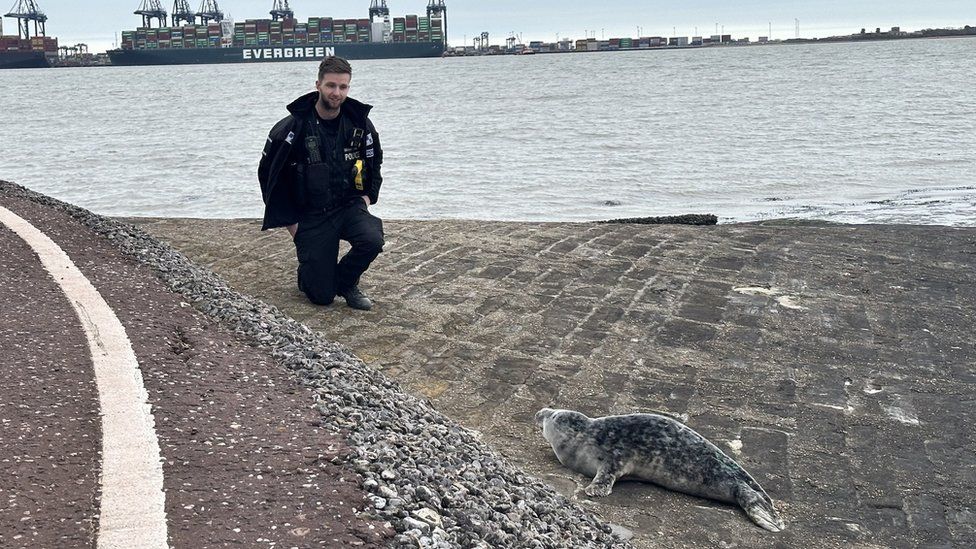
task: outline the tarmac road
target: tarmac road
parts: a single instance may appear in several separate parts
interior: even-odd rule
[[[102,459],[113,452],[102,425],[110,418],[101,405],[92,356],[111,344],[103,327],[94,352],[87,342],[84,326],[62,286],[66,275],[50,276],[32,248],[5,224],[0,224],[0,340],[0,441],[0,547],[160,547],[168,543],[175,547],[291,547],[382,546],[393,533],[382,523],[365,518],[353,510],[367,506],[355,472],[332,464],[331,459],[348,450],[344,441],[318,427],[310,393],[267,355],[209,320],[163,286],[149,270],[132,261],[70,217],[30,201],[3,196],[0,205],[46,234],[62,249],[115,313],[131,343],[152,412],[162,463],[162,486],[165,502],[162,544],[141,528],[157,519],[150,513],[125,517],[117,529],[106,526],[110,480]],[[143,483],[151,482],[139,469],[113,491],[134,497],[122,502],[123,509],[146,501]],[[101,396],[110,404],[122,398],[116,388]],[[122,466],[137,467],[129,458]]]

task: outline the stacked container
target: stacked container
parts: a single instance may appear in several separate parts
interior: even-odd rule
[[[204,47],[211,47],[213,48],[220,47],[222,36],[222,31],[219,23],[210,23],[207,28],[207,39]]]
[[[405,17],[395,17],[393,20],[392,38],[394,42],[405,42]]]
[[[162,28],[158,30],[158,47],[161,49],[171,49],[171,28]]]
[[[268,19],[248,20],[234,24],[230,44],[235,47],[300,46],[315,44],[346,43],[355,42],[359,43],[372,41],[373,23],[368,19],[337,19],[321,17],[310,17],[306,23],[300,23],[293,18],[276,21]],[[138,28],[134,31],[123,31],[121,48],[125,49],[218,48],[223,45],[223,30],[219,22],[206,25],[188,25],[180,27],[158,28]],[[431,18],[427,16],[408,15],[394,18],[391,39],[395,42],[444,42],[444,22],[442,18]],[[0,45],[0,49],[15,49],[19,47],[19,38],[7,36]],[[51,46],[38,39],[35,44],[27,40],[25,48],[43,49]]]
[[[370,42],[370,19],[359,19],[356,21],[357,29],[357,42]]]
[[[310,17],[307,22],[308,40],[309,43],[317,43],[320,41],[321,25],[320,27],[321,22],[320,18],[316,17]]]
[[[275,45],[280,46],[282,43],[282,21],[268,21],[269,29],[269,45]]]
[[[430,41],[435,42],[444,42],[443,24],[443,20],[440,18],[431,18],[430,21]]]
[[[25,48],[19,36],[5,35],[0,37],[0,51],[19,51]],[[123,41],[124,43],[124,36]]]
[[[58,50],[58,43],[56,38],[43,36],[38,36],[32,37],[28,40],[23,40],[16,36],[3,36],[4,43],[3,50],[26,51],[35,51],[56,54]]]
[[[246,20],[244,26],[244,34],[245,46],[257,46],[257,22],[253,20]]]
[[[296,20],[293,18],[283,20],[282,24],[283,34],[282,36],[284,45],[289,46],[295,45],[296,27]]]
[[[419,19],[417,15],[406,15],[405,20],[405,26],[406,42],[418,42],[418,35]]]
[[[335,41],[333,34],[333,18],[321,18],[321,33],[319,37],[318,43],[331,43]]]

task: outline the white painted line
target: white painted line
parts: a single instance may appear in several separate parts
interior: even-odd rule
[[[97,549],[155,549],[168,547],[162,465],[153,416],[137,360],[123,325],[95,288],[57,244],[27,221],[0,205],[0,221],[26,242],[38,256],[42,264],[72,304],[85,331],[94,368],[99,395],[102,421],[102,456],[101,503]]]

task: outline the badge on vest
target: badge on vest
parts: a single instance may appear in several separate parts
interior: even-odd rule
[[[359,149],[362,143],[363,139],[364,131],[360,128],[354,128],[353,131],[349,146],[351,148]]]
[[[346,161],[357,160],[361,157],[361,153],[358,149],[354,149],[346,148],[345,151],[344,157]]]

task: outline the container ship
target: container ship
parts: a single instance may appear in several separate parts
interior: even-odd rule
[[[18,35],[4,35],[3,30],[2,18],[0,18],[0,69],[13,68],[39,68],[50,67],[52,60],[56,60],[58,56],[58,43],[57,38],[45,36],[46,15],[38,9],[37,3],[32,0],[19,0],[12,10],[3,16],[17,19]],[[32,22],[34,29],[34,36],[30,36],[30,28]]]
[[[278,62],[312,60],[331,55],[352,59],[377,59],[435,57],[443,55],[446,41],[446,8],[444,0],[429,0],[426,16],[410,15],[392,18],[385,0],[372,0],[368,18],[346,19],[327,17],[311,17],[303,22],[298,22],[286,0],[275,0],[270,14],[272,19],[249,19],[239,23],[225,18],[214,0],[204,0],[198,12],[191,12],[185,0],[176,0],[172,12],[172,25],[166,26],[167,15],[156,0],[144,0],[135,13],[143,16],[143,25],[135,30],[122,32],[121,47],[107,52],[113,65],[147,65]]]

